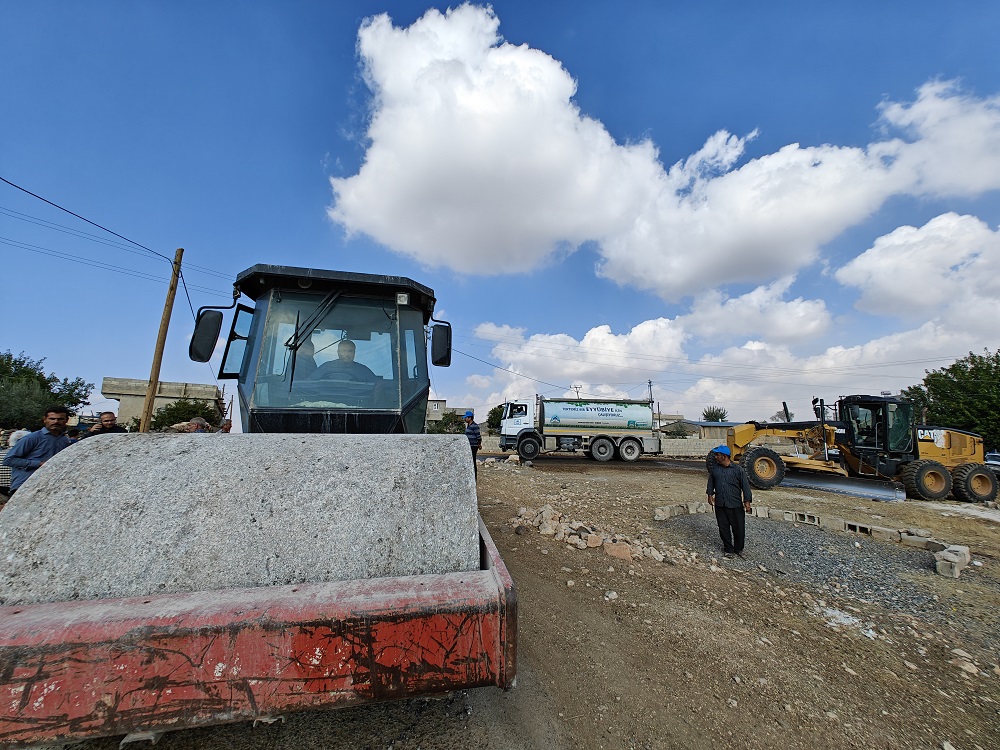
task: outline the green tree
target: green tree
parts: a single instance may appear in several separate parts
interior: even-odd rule
[[[43,366],[44,358],[33,360],[23,352],[16,356],[10,350],[0,353],[0,426],[24,426],[34,429],[41,428],[44,409],[52,405],[62,405],[73,411],[87,403],[94,386],[80,378],[60,378],[53,373],[46,373]]]
[[[728,420],[728,413],[725,408],[718,406],[707,406],[702,413],[702,421],[709,422],[724,422]]]
[[[465,433],[465,424],[463,418],[453,411],[446,411],[440,420],[430,422],[428,426],[428,433],[436,434],[457,433]]]
[[[688,437],[688,432],[683,423],[677,422],[664,432],[665,436],[676,439]]]
[[[182,398],[155,411],[151,421],[151,430],[160,430],[182,422],[186,422],[195,417],[201,417],[213,425],[217,424],[219,417],[217,409],[207,401]]]
[[[486,422],[486,426],[492,435],[498,432],[501,426],[501,419],[504,405],[501,404],[494,407],[489,411]]]
[[[927,371],[922,383],[902,390],[902,396],[914,402],[917,421],[932,425],[966,430],[982,435],[988,448],[1000,448],[1000,350],[993,353],[984,348],[984,354],[978,355],[973,353],[940,370]]]

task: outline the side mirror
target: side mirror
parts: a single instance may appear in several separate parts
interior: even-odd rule
[[[450,366],[452,349],[452,330],[450,324],[444,323],[432,326],[431,347],[431,360],[433,365],[445,367]]]
[[[219,339],[224,315],[218,310],[201,310],[197,316],[195,328],[189,346],[189,358],[196,362],[209,362]]]

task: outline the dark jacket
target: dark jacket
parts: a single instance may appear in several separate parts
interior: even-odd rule
[[[709,474],[706,495],[716,495],[715,503],[717,507],[730,508],[742,508],[744,503],[752,503],[752,490],[748,479],[742,467],[735,463],[731,463],[727,468],[717,464],[709,469]]]

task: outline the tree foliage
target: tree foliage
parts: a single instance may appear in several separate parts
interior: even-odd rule
[[[428,426],[428,433],[435,434],[457,433],[461,434],[465,432],[465,424],[463,418],[457,413],[450,411],[446,411],[440,420],[430,422]]]
[[[984,348],[984,354],[978,355],[973,353],[940,370],[927,371],[922,383],[904,389],[900,395],[914,402],[917,420],[930,425],[960,429],[976,433],[984,438],[987,448],[1000,448],[1000,350],[993,353]]]
[[[728,420],[728,413],[726,409],[720,406],[707,406],[702,413],[702,421],[709,422],[723,422]]]
[[[211,425],[217,424],[219,417],[217,409],[207,401],[182,398],[155,411],[151,421],[151,430],[160,430],[182,422],[186,422],[196,417],[202,417]]]
[[[498,432],[501,426],[501,419],[504,405],[501,404],[494,407],[489,411],[486,422],[487,429],[493,432]]]
[[[86,404],[95,385],[78,378],[60,378],[53,373],[46,373],[43,366],[44,358],[34,360],[22,352],[16,356],[10,350],[0,353],[0,427],[26,427],[37,429],[41,427],[45,408],[54,405],[62,405],[73,411]]]

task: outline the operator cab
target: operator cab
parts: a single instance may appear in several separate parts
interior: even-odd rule
[[[407,278],[257,264],[238,275],[233,289],[255,302],[254,308],[238,304],[218,377],[236,379],[245,432],[370,433],[423,432],[429,389],[425,327],[432,317],[435,301],[432,290]],[[201,333],[211,318],[221,323],[221,313],[203,308],[199,313],[191,350],[192,359],[207,361],[205,350],[196,351],[196,341],[214,341],[218,336]],[[447,365],[450,360],[450,325],[434,325],[434,364]]]
[[[913,404],[904,400],[878,396],[846,396],[838,402],[838,412],[839,420],[844,423],[849,431],[849,442],[857,449],[866,449],[895,454],[906,454],[914,451],[914,413]]]

